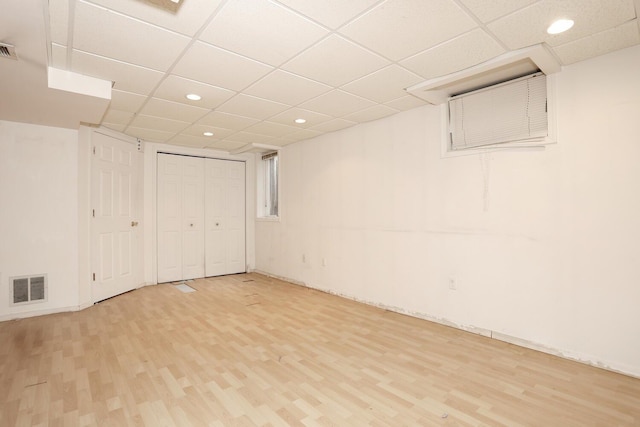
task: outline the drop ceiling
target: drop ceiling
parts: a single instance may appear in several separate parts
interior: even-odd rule
[[[196,0],[95,0],[24,0],[5,3],[0,21],[0,42],[14,44],[19,61],[0,59],[1,119],[73,128],[85,121],[82,98],[47,88],[47,66],[112,82],[112,98],[102,116],[90,122],[143,140],[233,152],[250,143],[280,146],[394,114],[427,103],[404,90],[427,80],[456,73],[516,50],[543,43],[563,66],[640,43],[640,31],[637,18],[640,0]],[[557,18],[573,18],[575,27],[560,35],[547,35],[546,28]],[[190,101],[184,96],[190,92],[202,95],[201,101]],[[302,125],[294,122],[295,118],[307,119]],[[213,137],[202,136],[209,130]]]

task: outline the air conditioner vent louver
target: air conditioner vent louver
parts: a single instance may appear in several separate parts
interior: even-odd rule
[[[15,50],[14,46],[2,43],[0,43],[0,57],[9,59],[18,60]]]

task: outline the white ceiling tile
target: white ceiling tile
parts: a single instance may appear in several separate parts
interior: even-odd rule
[[[242,147],[246,144],[245,143],[226,140],[216,142],[205,148],[213,150],[229,152]]]
[[[278,137],[280,138],[275,138],[269,139],[266,143],[269,145],[281,147],[297,142],[297,139],[290,139],[286,137]]]
[[[384,103],[404,96],[406,95],[405,88],[413,85],[423,80],[423,78],[395,64],[390,66],[343,86],[341,89],[360,96],[380,103]]]
[[[288,135],[284,137],[286,140],[290,140],[294,142],[303,140],[313,138],[322,134],[322,132],[316,130],[308,129],[303,129]],[[268,141],[271,143],[276,141]]]
[[[562,0],[543,0],[511,14],[489,24],[488,28],[504,43],[511,49],[516,49],[544,42],[552,46],[558,46],[619,25],[635,18],[635,10],[633,0]],[[549,35],[546,31],[549,25],[559,18],[569,18],[575,21],[573,28],[563,33],[555,35]]]
[[[151,98],[139,113],[143,115],[159,117],[185,122],[193,123],[207,114],[210,110],[156,98]]]
[[[112,94],[111,101],[108,107],[117,110],[135,113],[139,110],[147,98],[146,96],[113,89]]]
[[[506,46],[513,49],[545,42],[566,65],[640,43],[636,14],[640,0],[233,0],[184,0],[178,5],[166,0],[38,0],[47,3],[50,57],[48,65],[115,82],[111,103],[102,120],[102,126],[147,140],[198,147],[218,145],[219,151],[253,142],[283,145],[424,105],[425,101],[406,93],[405,88],[426,79],[459,71],[500,55]],[[565,34],[550,36],[545,33],[550,22],[560,16],[574,19],[577,25]],[[196,102],[185,99],[186,93],[197,93],[204,98]],[[204,131],[214,131],[214,137],[203,137]],[[307,119],[305,124],[293,123],[299,117]],[[32,42],[45,43],[35,33]]]
[[[182,135],[186,135],[203,138],[204,139],[211,139],[216,140],[223,139],[237,132],[236,130],[222,128],[208,125],[199,124],[195,124],[181,132]],[[212,132],[214,135],[211,137],[205,137],[203,132]]]
[[[325,122],[312,127],[312,129],[321,132],[331,132],[347,128],[355,125],[358,123],[338,118],[329,121]]]
[[[336,87],[340,86],[359,78],[390,64],[390,62],[336,35],[332,35],[315,46],[307,50],[286,64],[282,68],[308,78]]]
[[[364,11],[380,0],[325,0],[321,1],[315,0],[278,0],[282,3],[309,17],[314,20],[333,29],[335,29]]]
[[[174,134],[179,132],[188,127],[190,123],[168,119],[160,117],[147,116],[143,115],[137,115],[130,125],[132,127],[156,130],[173,133]]]
[[[68,43],[69,0],[48,0],[49,12],[49,18],[51,41],[61,45],[67,45]]]
[[[172,137],[168,142],[169,144],[183,146],[193,148],[204,148],[218,141],[219,140],[213,140],[209,138],[203,137],[199,137],[187,135],[181,133]]]
[[[269,118],[269,121],[292,126],[299,128],[308,128],[333,119],[334,117],[323,114],[299,108],[292,108]],[[306,122],[302,124],[294,123],[297,118],[302,118],[306,120]]]
[[[389,107],[382,105],[376,105],[374,106],[343,117],[347,120],[354,121],[359,123],[364,122],[375,120],[392,115],[398,113],[398,111]]]
[[[258,119],[251,118],[232,114],[229,114],[217,111],[213,111],[198,121],[197,123],[202,125],[223,128],[237,131],[242,130],[258,122]]]
[[[201,42],[196,42],[189,49],[173,69],[174,74],[218,87],[239,91],[245,88],[274,69],[261,63]]]
[[[289,108],[289,106],[287,105],[270,101],[264,99],[242,94],[239,94],[218,108],[217,111],[227,113],[244,116],[257,119],[262,120],[279,113]]]
[[[493,0],[489,1],[485,0],[459,0],[479,19],[485,23],[510,13],[534,3],[539,0]]]
[[[406,59],[401,62],[402,65],[427,79],[452,73],[478,64],[500,55],[506,51],[484,31],[480,29],[474,30]]]
[[[373,106],[373,102],[340,90],[333,90],[301,105],[302,108],[307,109],[335,117],[339,117]]]
[[[274,66],[281,64],[329,33],[325,29],[305,18],[273,2],[266,0],[231,0],[217,15],[201,35],[200,39],[215,45]]]
[[[280,70],[276,70],[248,88],[244,92],[251,95],[280,102],[289,105],[297,105],[305,101],[315,97],[332,89],[332,87]]]
[[[620,49],[632,46],[640,43],[640,35],[638,29],[638,21],[636,19],[614,28],[559,46],[554,49],[556,53],[565,65],[571,64],[580,61]]]
[[[267,140],[271,138],[271,137],[244,131],[240,131],[224,139],[224,141],[230,141],[244,143],[244,144],[251,143],[263,143]]]
[[[125,111],[121,111],[113,108],[109,108],[105,114],[103,118],[102,123],[107,123],[111,124],[124,125],[126,126],[131,120],[134,116],[134,112]]]
[[[149,94],[162,78],[163,74],[157,71],[152,70],[134,65],[74,50],[72,58],[72,63],[71,67],[72,71],[106,80],[115,81],[114,89],[146,95]]]
[[[106,123],[102,123],[102,125],[100,126],[119,132],[124,132],[126,125],[118,124]]]
[[[155,97],[203,108],[211,109],[215,108],[236,94],[236,92],[188,79],[173,75],[169,75],[160,85],[154,93]],[[203,98],[198,101],[193,101],[186,98],[186,94],[197,94]]]
[[[132,127],[128,127],[126,131],[127,135],[146,141],[153,142],[165,142],[175,135],[173,134],[175,133],[152,129]]]
[[[247,132],[268,136],[275,137],[282,137],[288,134],[294,133],[300,129],[295,127],[267,121],[263,121],[256,124],[246,129]]]
[[[427,102],[423,100],[412,95],[408,95],[401,98],[385,103],[385,105],[400,111],[404,111],[422,106],[427,104]]]
[[[144,1],[118,0],[91,0],[92,2],[105,7],[136,18],[189,36],[193,36],[202,27],[205,22],[216,10],[220,4],[222,0],[192,0],[184,1],[179,5],[175,5],[173,10],[164,9],[158,5],[153,5]]]
[[[85,2],[78,1],[75,8],[73,47],[79,50],[161,71],[166,71],[188,44],[191,39],[178,34]]]
[[[477,25],[453,0],[388,0],[342,28],[340,32],[370,49],[392,60],[400,60],[465,32]]]

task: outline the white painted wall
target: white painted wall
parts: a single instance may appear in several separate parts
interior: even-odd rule
[[[76,309],[79,305],[78,284],[78,199],[78,131],[4,121],[0,121],[0,320],[29,315]],[[9,277],[44,273],[48,274],[48,298],[47,302],[10,307]]]
[[[636,47],[566,67],[557,77],[559,143],[540,151],[510,151],[443,159],[440,155],[440,109],[428,106],[285,147],[281,152],[281,222],[256,221],[256,269],[324,290],[529,345],[547,348],[551,351],[640,377],[640,191],[640,47]],[[448,289],[452,278],[458,290]]]

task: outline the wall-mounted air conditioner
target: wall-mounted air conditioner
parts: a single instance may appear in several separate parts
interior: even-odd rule
[[[544,44],[514,51],[462,71],[427,81],[408,88],[408,92],[433,104],[442,106],[442,138],[443,156],[477,153],[492,149],[538,146],[555,142],[555,96],[553,75],[562,68]]]
[[[548,125],[546,74],[536,73],[531,75],[450,98],[448,102],[449,121],[448,125],[449,137],[448,145],[450,150],[461,150],[505,143],[542,142],[549,136]]]

